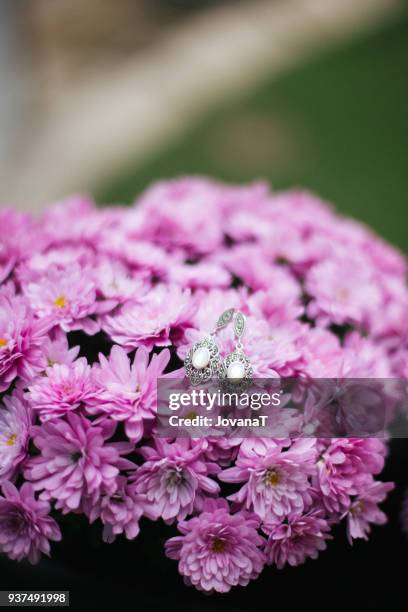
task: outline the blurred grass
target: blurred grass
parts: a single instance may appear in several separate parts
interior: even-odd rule
[[[278,77],[267,80],[241,97],[226,101],[183,135],[141,166],[131,163],[118,176],[112,177],[101,186],[96,198],[101,202],[129,202],[153,180],[185,174],[207,174],[226,181],[248,181],[264,177],[278,189],[301,185],[318,193],[332,202],[342,212],[363,220],[374,228],[384,237],[408,252],[408,163],[408,17],[406,13],[400,20],[353,40],[340,48],[328,50]]]

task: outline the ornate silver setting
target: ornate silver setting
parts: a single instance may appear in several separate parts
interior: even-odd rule
[[[212,336],[209,336],[194,344],[189,351],[184,362],[185,370],[191,384],[194,386],[208,382],[211,378],[219,376],[220,358],[218,347]],[[194,357],[200,349],[207,349],[209,354],[209,359],[208,364],[203,367],[198,368],[193,365],[193,361]]]
[[[216,331],[225,327],[229,324],[233,317],[235,310],[234,308],[229,308],[231,309],[226,310],[219,318],[216,325]]]
[[[222,380],[223,386],[227,391],[239,393],[247,389],[251,383],[253,376],[253,368],[248,358],[242,350],[236,349],[225,358],[219,370],[219,375]],[[241,366],[242,375],[236,378],[232,376],[234,369],[237,370]]]
[[[237,338],[239,339],[242,337],[245,330],[245,319],[244,315],[240,312],[237,312],[234,322],[234,331]]]

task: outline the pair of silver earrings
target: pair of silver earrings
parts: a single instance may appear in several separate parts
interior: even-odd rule
[[[232,308],[225,311],[218,319],[216,326],[209,336],[194,344],[189,351],[184,363],[187,376],[193,386],[205,383],[214,378],[219,378],[232,384],[237,391],[247,386],[252,379],[253,371],[249,360],[244,351],[242,340],[246,323],[245,316],[240,312]],[[215,338],[218,331],[228,326],[232,319],[234,323],[234,332],[236,341],[235,350],[222,361]]]

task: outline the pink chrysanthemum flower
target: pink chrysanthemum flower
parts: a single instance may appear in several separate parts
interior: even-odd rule
[[[385,483],[372,480],[369,484],[367,484],[353,500],[346,514],[347,518],[347,534],[349,542],[352,543],[352,540],[358,538],[368,539],[368,535],[371,531],[371,524],[382,525],[387,522],[387,516],[379,509],[378,504],[384,501],[388,492],[394,488],[394,483],[389,482]]]
[[[32,421],[32,416],[30,407],[24,400],[21,393],[16,390],[12,396],[4,396],[3,401],[4,405],[0,405],[0,483],[8,479],[12,480],[17,470],[27,457]]]
[[[287,564],[294,566],[302,564],[309,558],[316,559],[321,551],[326,550],[326,540],[332,537],[329,534],[330,528],[328,523],[325,519],[321,510],[313,510],[305,514],[291,514],[283,521],[270,524],[264,524],[262,528],[268,536],[268,540],[265,549],[268,564],[275,564],[280,570]]]
[[[197,589],[207,592],[227,592],[235,585],[246,586],[250,580],[257,578],[264,566],[265,556],[261,549],[265,540],[258,534],[259,520],[255,515],[244,512],[230,514],[227,502],[221,498],[217,500],[207,500],[201,514],[189,520],[180,522],[178,528],[182,535],[172,538],[166,542],[166,555],[178,561],[179,573],[184,576],[185,583],[194,585]]]
[[[320,457],[317,463],[317,469],[315,477],[315,485],[322,494],[322,501],[329,512],[343,512],[350,504],[350,497],[357,494],[361,486],[371,481],[372,475],[377,474],[383,469],[385,448],[381,440],[373,438],[340,438],[331,440],[319,442],[319,451]]]
[[[5,391],[17,376],[24,381],[30,380],[46,366],[42,348],[46,338],[46,334],[52,325],[49,319],[36,320],[26,300],[21,296],[16,295],[0,294],[0,392]]]
[[[220,470],[216,464],[204,461],[200,448],[196,446],[191,447],[190,442],[187,438],[178,439],[175,443],[168,443],[164,439],[156,438],[154,447],[146,446],[139,450],[146,461],[132,477],[137,492],[146,496],[146,505],[150,515],[156,519],[160,517],[166,522],[171,522],[175,520],[183,520],[187,515],[192,513],[195,506],[200,505],[205,494],[215,495],[219,493],[219,485],[207,475],[216,473]]]
[[[118,346],[113,346],[108,360],[103,354],[99,355],[100,364],[94,367],[93,379],[96,392],[93,399],[88,402],[88,411],[92,414],[98,414],[102,413],[113,420],[124,422],[126,435],[133,442],[137,442],[142,438],[144,431],[144,420],[153,420],[156,410],[156,392],[157,380],[162,374],[171,357],[168,349],[163,349],[159,355],[153,355],[149,364],[149,352],[147,348],[142,346],[137,351],[132,365],[124,349]]]
[[[75,361],[80,350],[80,346],[69,347],[69,345],[66,334],[59,328],[54,328],[53,332],[46,339],[42,347],[46,361],[47,367],[51,367],[56,364],[70,364]]]
[[[34,428],[33,439],[35,445],[42,453],[30,460],[25,471],[26,478],[32,482],[35,490],[42,491],[39,499],[56,500],[56,508],[61,509],[63,513],[74,511],[80,508],[83,497],[88,497],[94,505],[103,493],[111,495],[117,490],[117,478],[121,469],[134,469],[134,464],[120,456],[132,451],[134,445],[123,442],[105,442],[114,434],[115,424],[108,421],[95,425],[81,415],[69,414],[66,419],[57,419]]]
[[[102,324],[103,330],[117,343],[129,350],[143,345],[150,349],[154,346],[168,346],[177,341],[184,331],[191,323],[191,317],[195,308],[189,290],[182,291],[178,286],[167,287],[160,285],[134,304],[126,304],[118,314],[104,317]]]
[[[25,286],[32,282],[38,282],[47,272],[48,268],[54,266],[62,270],[74,263],[78,264],[83,268],[95,265],[95,252],[90,248],[82,245],[61,246],[49,249],[45,252],[40,252],[36,253],[19,265],[16,269],[16,276],[18,281],[21,286]]]
[[[61,539],[60,529],[54,519],[49,516],[50,506],[48,502],[35,499],[33,488],[30,483],[24,483],[19,490],[9,482],[2,483],[3,496],[0,496],[0,550],[14,560],[20,560],[26,557],[33,565],[39,561],[42,553],[49,556],[50,550],[50,540],[57,541]]]
[[[63,416],[75,410],[82,405],[95,398],[96,392],[92,377],[92,371],[85,358],[81,358],[71,363],[56,364],[47,368],[45,376],[39,377],[29,386],[26,396],[32,407],[39,415],[43,422]]]
[[[137,202],[143,215],[143,219],[140,231],[141,236],[146,237],[168,248],[182,248],[191,253],[210,253],[222,245],[223,237],[221,219],[222,211],[220,205],[223,190],[223,186],[205,179],[188,177],[170,181],[157,183],[145,192]]]
[[[104,230],[109,224],[109,211],[99,211],[96,207],[92,199],[85,195],[75,195],[55,203],[46,210],[41,219],[41,223],[43,230],[47,237],[50,245],[88,245],[92,247],[96,247],[100,240]]]
[[[10,272],[14,265],[22,261],[36,252],[40,251],[45,245],[45,239],[40,226],[29,214],[22,213],[10,208],[0,208],[0,227],[5,230],[1,232],[0,241],[0,265]]]
[[[229,288],[232,277],[226,269],[215,263],[209,262],[199,263],[194,265],[180,264],[172,266],[169,271],[168,276],[169,283],[177,284],[184,288],[198,289]]]
[[[218,476],[222,481],[232,483],[245,482],[244,486],[236,493],[227,498],[253,511],[264,521],[272,520],[276,517],[280,518],[294,512],[301,513],[311,501],[311,492],[309,476],[313,473],[316,455],[316,443],[314,439],[303,439],[296,441],[287,449],[270,438],[260,442],[254,447],[250,440],[244,440],[239,451],[235,466],[225,470]]]
[[[40,317],[50,317],[55,325],[59,325],[63,331],[81,330],[90,335],[97,333],[100,328],[99,324],[90,317],[103,310],[103,304],[96,301],[95,284],[90,269],[83,269],[77,264],[72,264],[63,268],[56,266],[51,266],[43,277],[37,281],[30,283],[24,287],[24,291],[34,312]]]
[[[103,299],[108,301],[111,311],[117,306],[131,300],[139,299],[147,293],[150,287],[144,278],[136,276],[135,273],[131,274],[127,267],[121,261],[112,261],[108,259],[104,259],[96,265],[94,272],[97,292]]]
[[[104,526],[103,535],[103,540],[108,543],[113,543],[117,536],[123,533],[130,540],[136,538],[140,530],[139,525],[139,521],[144,512],[143,497],[137,494],[133,485],[129,485],[128,479],[120,475],[117,480],[117,490],[112,494],[103,495],[96,504],[90,504],[86,502],[89,500],[84,500],[84,511],[89,517],[90,523],[93,523],[96,519],[100,518]]]
[[[378,285],[374,278],[373,271],[365,264],[364,260],[357,262],[355,254],[351,257],[340,253],[340,256],[325,260],[313,267],[306,277],[305,284],[306,292],[313,298],[308,307],[307,312],[309,316],[324,325],[335,324],[353,323],[367,326],[370,320],[371,314],[378,312],[381,304],[381,297]]]

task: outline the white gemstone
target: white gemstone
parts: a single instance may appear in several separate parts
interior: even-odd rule
[[[192,364],[195,369],[202,369],[208,366],[210,359],[210,353],[207,347],[199,347],[194,353],[192,359]]]
[[[228,366],[227,375],[228,378],[237,381],[241,380],[244,376],[245,372],[244,364],[238,361],[234,361],[236,362],[233,362]]]

